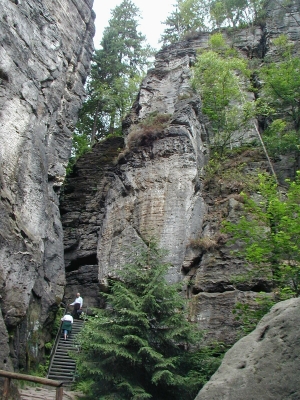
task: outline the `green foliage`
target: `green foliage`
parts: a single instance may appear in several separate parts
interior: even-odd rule
[[[232,52],[226,45],[220,34],[212,35],[210,42],[211,47],[215,49],[203,52],[198,56],[196,63],[193,69],[194,75],[192,82],[193,87],[199,92],[203,102],[203,111],[209,118],[214,135],[213,134],[212,146],[221,156],[225,149],[234,145],[236,141],[242,142],[243,138],[243,130],[247,125],[252,115],[250,102],[245,101],[244,95],[241,88],[245,86],[246,80],[249,74],[245,61],[235,56]]]
[[[186,34],[190,32],[198,32],[206,29],[205,22],[205,17],[208,13],[206,0],[178,0],[174,7],[175,8],[163,23],[167,26],[162,36],[161,37],[161,41],[165,44],[173,43],[181,39],[183,39]]]
[[[95,317],[89,317],[80,336],[81,353],[74,355],[77,360],[80,388],[88,394],[89,398],[106,399],[144,399],[153,398],[157,400],[180,399],[193,399],[201,386],[215,370],[218,365],[219,354],[215,355],[200,347],[201,334],[186,319],[187,305],[180,293],[178,285],[169,285],[164,278],[170,265],[162,261],[165,254],[155,243],[151,242],[147,246],[129,257],[132,261],[120,271],[118,276],[109,279],[109,293],[102,293],[107,302],[106,308],[95,310]]]
[[[67,176],[71,174],[73,172],[73,168],[75,164],[78,159],[79,158],[86,153],[91,150],[91,145],[90,140],[85,133],[79,133],[79,131],[77,131],[73,134],[72,145],[72,152],[68,165],[66,169],[66,174]]]
[[[210,3],[210,11],[211,21],[214,27],[218,27],[218,28],[227,26],[235,28],[239,26],[243,26],[251,24],[259,18],[262,14],[263,0],[211,0]]]
[[[280,35],[274,42],[278,54],[279,60],[275,62],[266,63],[259,71],[259,77],[262,82],[262,86],[260,90],[260,99],[256,103],[257,113],[268,118],[268,126],[264,133],[264,141],[267,148],[272,156],[293,152],[299,153],[300,139],[299,133],[300,127],[300,109],[298,100],[300,95],[300,78],[299,74],[300,62],[300,58],[292,55],[292,46],[285,35]]]
[[[169,44],[184,38],[190,32],[208,31],[215,28],[228,27],[234,27],[234,28],[251,24],[263,16],[263,6],[264,0],[177,0],[174,5],[174,9],[163,23],[167,26],[161,38],[164,44]]]
[[[224,225],[225,232],[230,233],[234,242],[242,243],[242,248],[238,253],[256,266],[255,270],[257,275],[268,279],[272,282],[276,298],[280,300],[300,295],[300,179],[299,171],[294,182],[287,181],[289,186],[286,193],[281,192],[272,178],[266,175],[260,175],[259,198],[254,200],[248,196],[244,195],[245,207],[245,214],[238,223],[225,222]]]
[[[122,130],[121,122],[133,103],[138,92],[138,88],[149,62],[149,57],[153,55],[153,50],[145,42],[145,37],[138,30],[139,9],[129,0],[124,0],[112,10],[112,16],[109,22],[109,26],[105,28],[101,42],[101,48],[96,50],[93,58],[90,77],[87,84],[87,99],[80,113],[74,139],[74,151],[76,157],[84,152],[94,143],[95,139],[99,140],[104,138],[108,135],[120,135]]]
[[[63,317],[65,310],[64,308],[60,307],[59,308],[56,314],[55,319],[53,326],[53,336],[56,336],[57,333],[59,328],[60,328],[61,322],[61,318]]]
[[[268,152],[271,157],[275,157],[281,155],[299,151],[300,143],[300,137],[298,133],[294,130],[288,130],[286,121],[280,119],[274,119],[268,127],[264,132],[264,142],[268,150]]]
[[[250,304],[238,302],[235,306],[233,310],[233,314],[235,315],[235,320],[240,323],[239,328],[238,337],[242,337],[248,334],[253,331],[256,327],[261,318],[267,313],[268,313],[271,308],[275,303],[274,299],[268,295],[261,293],[256,299],[256,304],[251,307]]]
[[[205,189],[217,197],[220,196],[226,196],[232,194],[237,198],[239,202],[243,202],[243,198],[239,193],[244,191],[251,192],[256,191],[259,183],[256,171],[249,172],[247,169],[247,163],[255,158],[259,153],[257,149],[249,146],[245,147],[236,148],[232,150],[228,149],[221,156],[217,153],[213,153],[208,163],[205,167],[202,177]]]
[[[286,115],[296,131],[299,131],[300,125],[300,111],[298,99],[300,95],[300,78],[299,74],[300,62],[300,58],[288,56],[284,58],[284,60],[280,62],[267,64],[260,70],[260,75],[263,82],[262,94],[264,98],[274,109],[276,118],[279,118]]]

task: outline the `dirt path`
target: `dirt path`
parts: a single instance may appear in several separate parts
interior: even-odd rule
[[[51,387],[32,387],[28,386],[20,390],[19,388],[19,391],[21,396],[21,400],[55,400],[56,396],[56,389]],[[63,400],[78,400],[83,397],[82,393],[77,392],[73,391],[69,391],[68,389],[64,389],[64,391]]]

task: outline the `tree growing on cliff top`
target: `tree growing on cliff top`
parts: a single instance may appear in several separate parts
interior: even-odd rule
[[[207,14],[207,0],[177,0],[177,2],[174,6],[174,9],[163,23],[166,25],[164,32],[161,37],[161,41],[165,44],[173,43],[182,39],[189,32],[197,32],[206,30],[207,28],[205,24],[205,17]]]
[[[213,34],[209,41],[210,48],[200,53],[193,68],[193,74],[192,85],[200,94],[203,104],[202,112],[208,116],[213,134],[212,146],[215,152],[222,155],[225,149],[234,146],[236,142],[242,143],[245,129],[248,125],[252,114],[253,102],[247,101],[244,94],[243,89],[249,80],[250,72],[247,67],[246,61],[238,56],[237,52],[227,46],[223,37],[220,33]]]
[[[211,31],[212,29],[224,27],[237,27],[251,24],[259,18],[262,14],[264,0],[177,0],[173,10],[167,18],[164,23],[166,27],[160,40],[165,44],[170,44],[183,39],[192,33],[203,31]]]
[[[131,0],[123,0],[121,4],[115,7],[111,13],[112,17],[109,21],[109,26],[105,28],[101,42],[101,48],[96,50],[93,58],[90,77],[87,86],[87,99],[80,113],[77,128],[77,133],[86,137],[88,142],[92,144],[96,139],[104,138],[109,134],[121,134],[121,123],[122,119],[128,111],[134,100],[145,69],[149,64],[149,58],[152,54],[152,50],[145,42],[145,37],[138,30],[139,10]]]
[[[187,320],[186,304],[178,289],[178,285],[169,285],[164,278],[169,265],[162,261],[164,254],[155,243],[149,243],[147,247],[137,253],[132,262],[124,267],[117,277],[109,279],[109,293],[104,294],[107,301],[106,309],[95,310],[96,315],[89,318],[80,336],[81,352],[76,355],[81,388],[93,399],[140,399],[171,400],[194,399],[197,392],[218,366],[218,359],[210,356],[207,348],[200,349],[201,334]]]

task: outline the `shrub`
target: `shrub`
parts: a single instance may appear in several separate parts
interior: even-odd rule
[[[156,140],[164,136],[165,135],[164,131],[168,124],[170,120],[170,114],[159,114],[155,112],[150,114],[150,115],[138,124],[132,126],[129,133],[127,137],[127,147],[132,150],[136,149],[140,146],[149,146]]]
[[[225,244],[227,240],[227,235],[223,233],[218,233],[211,237],[206,236],[199,238],[195,239],[191,239],[190,243],[191,247],[196,248],[198,248],[204,251],[208,251],[216,249],[221,246]]]

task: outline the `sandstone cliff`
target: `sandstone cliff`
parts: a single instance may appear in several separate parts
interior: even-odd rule
[[[154,235],[169,252],[169,260],[173,266],[168,275],[170,281],[186,281],[185,294],[193,299],[192,321],[207,331],[208,337],[233,343],[236,339],[236,323],[231,312],[236,301],[251,301],[257,291],[267,288],[267,282],[252,282],[243,286],[232,285],[232,276],[245,267],[243,261],[232,258],[219,233],[219,217],[234,216],[240,207],[235,194],[240,188],[240,181],[220,182],[213,188],[203,185],[203,169],[209,157],[209,127],[201,112],[201,101],[190,88],[189,80],[197,49],[207,46],[209,34],[204,34],[166,48],[157,53],[155,66],[144,79],[138,98],[124,125],[124,139],[113,139],[98,145],[78,162],[64,189],[61,200],[61,212],[64,229],[66,280],[63,256],[63,237],[58,202],[58,197],[70,151],[72,130],[84,95],[83,87],[91,60],[93,28],[92,0],[23,2],[2,0],[0,4],[2,37],[0,49],[1,134],[0,271],[1,316],[0,320],[1,346],[0,368],[11,367],[9,352],[16,368],[25,366],[38,355],[49,335],[53,315],[64,293],[66,302],[79,290],[88,306],[99,305],[98,293],[108,274],[112,274],[126,259],[125,247]],[[226,38],[246,57],[262,58],[273,53],[272,39],[285,31],[296,45],[299,41],[299,12],[296,0],[282,6],[280,1],[269,1],[266,26],[231,32]],[[192,246],[193,241],[203,237],[216,241],[216,246],[208,250]],[[143,124],[151,116],[161,121],[160,129],[144,131]],[[269,168],[260,154],[254,166],[251,157],[244,159],[251,167]],[[289,164],[282,175],[286,177],[295,166]]]
[[[156,56],[155,67],[149,71],[141,86],[137,100],[129,115],[124,122],[125,146],[120,145],[119,156],[112,160],[110,151],[106,156],[105,144],[98,144],[77,165],[76,172],[68,181],[62,204],[66,254],[66,267],[68,271],[66,299],[70,301],[77,290],[85,294],[87,306],[96,304],[94,292],[104,284],[106,277],[123,264],[127,256],[125,248],[134,243],[143,241],[152,236],[156,238],[161,246],[169,251],[168,259],[173,266],[169,271],[168,278],[170,282],[186,281],[185,294],[193,301],[192,321],[207,332],[207,337],[231,343],[235,342],[237,324],[231,311],[237,302],[251,302],[260,290],[269,290],[267,282],[255,281],[237,285],[232,283],[232,277],[245,270],[245,262],[232,257],[229,248],[224,246],[224,238],[220,233],[220,221],[225,217],[236,218],[240,205],[237,194],[243,187],[243,182],[229,173],[226,181],[215,182],[211,185],[203,185],[203,169],[209,157],[209,127],[201,112],[201,99],[192,91],[189,81],[197,50],[208,46],[209,34],[203,33],[186,41],[174,44],[161,50]],[[266,25],[228,32],[224,31],[228,43],[236,47],[244,57],[262,59],[270,54],[274,55],[272,40],[285,31],[296,44],[299,39],[299,10],[295,2],[283,7],[280,2],[269,2]],[[232,162],[248,165],[249,171],[258,168],[268,171],[268,165],[263,153],[244,155]],[[295,167],[295,163],[283,166],[278,163],[277,167],[284,179]],[[192,245],[200,238],[205,238],[215,244],[208,249]],[[82,187],[76,183],[91,181],[91,173],[94,178],[86,196],[85,182]],[[106,157],[109,164],[98,174],[99,164],[104,163]],[[152,126],[153,120],[162,122],[160,127]],[[92,157],[99,160],[95,167],[90,161]],[[253,139],[254,132],[248,131],[248,137]],[[93,282],[92,291],[89,290],[89,281]]]
[[[84,84],[88,73],[93,49],[94,17],[91,0],[66,1],[54,0],[1,1],[0,6],[1,23],[0,66],[0,141],[0,189],[1,193],[0,210],[0,283],[1,305],[0,330],[1,341],[0,352],[0,368],[11,367],[9,353],[15,367],[25,367],[39,355],[39,351],[50,337],[49,331],[55,311],[63,296],[65,281],[63,250],[63,235],[58,206],[58,193],[64,178],[66,166],[70,155],[72,131],[77,120],[77,114],[84,97]]]

